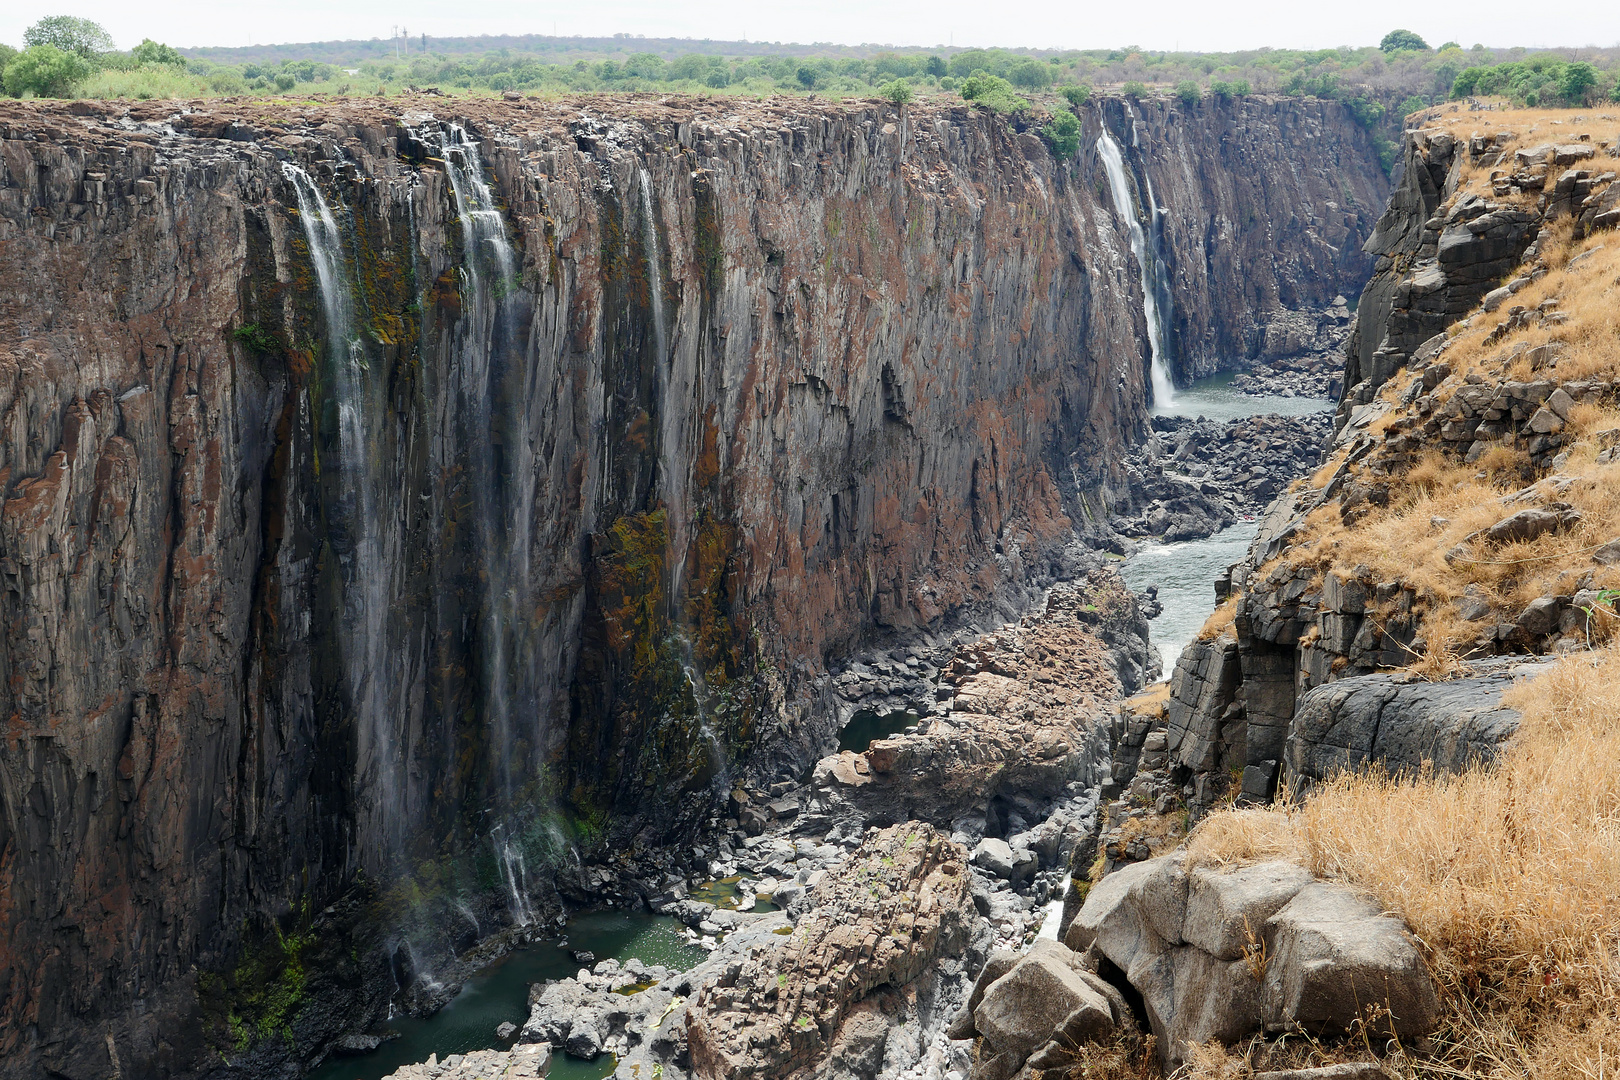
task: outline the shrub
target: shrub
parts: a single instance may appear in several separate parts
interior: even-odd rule
[[[138,67],[147,64],[162,64],[178,66],[185,66],[185,59],[179,52],[171,47],[146,38],[130,52]]]
[[[70,94],[74,85],[87,77],[91,71],[90,63],[75,52],[69,52],[49,44],[36,44],[26,49],[8,64],[3,75],[6,92],[17,98],[29,93],[41,97],[61,97]]]
[[[87,19],[69,16],[48,16],[37,21],[24,32],[24,44],[30,47],[47,46],[91,60],[101,53],[113,51],[114,43],[109,33],[99,24]]]
[[[1051,67],[1036,60],[1028,60],[1011,66],[1007,74],[1008,81],[1015,86],[1032,89],[1044,87],[1051,83]]]
[[[1081,123],[1074,113],[1060,110],[1042,130],[1042,134],[1049,144],[1059,161],[1067,161],[1073,158],[1079,149],[1081,130]]]
[[[1023,111],[1029,108],[1028,101],[1014,94],[1010,85],[1006,80],[993,75],[975,74],[962,83],[960,92],[963,98],[991,112],[1006,113]]]
[[[816,87],[818,80],[818,73],[814,68],[807,65],[799,66],[794,76],[804,90],[812,90]]]
[[[1175,94],[1184,107],[1190,108],[1198,104],[1202,98],[1202,93],[1200,88],[1196,83],[1189,80],[1185,80],[1178,83],[1175,88]]]
[[[1125,96],[1134,100],[1139,100],[1147,96],[1149,92],[1147,87],[1143,82],[1133,80],[1125,83],[1122,90]]]
[[[902,106],[911,101],[913,96],[912,86],[902,79],[895,79],[882,86],[879,91],[882,97],[886,98],[898,106]]]
[[[1398,115],[1404,117],[1428,107],[1429,103],[1424,98],[1414,95],[1406,98],[1398,108]]]
[[[1401,51],[1428,51],[1429,47],[1424,39],[1415,33],[1404,29],[1398,29],[1390,32],[1380,42],[1380,49],[1386,54]]]
[[[274,78],[274,84],[277,90],[284,93],[292,90],[296,84],[297,80],[293,74],[283,72],[278,74]]]
[[[1093,93],[1092,87],[1088,84],[1082,84],[1065,86],[1060,89],[1061,95],[1068,101],[1071,106],[1078,108],[1087,102]]]
[[[1250,93],[1250,84],[1245,80],[1235,80],[1233,81],[1212,81],[1210,88],[1213,93],[1224,101],[1228,101],[1235,97],[1245,96]]]
[[[718,89],[727,87],[730,83],[730,77],[726,70],[716,69],[709,72],[704,79],[704,83],[709,87]]]

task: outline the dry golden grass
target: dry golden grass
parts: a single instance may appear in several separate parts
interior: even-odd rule
[[[1512,108],[1484,112],[1450,111],[1444,108],[1438,112],[1426,112],[1413,119],[1426,130],[1447,130],[1462,144],[1463,163],[1458,191],[1491,196],[1490,173],[1496,152],[1486,153],[1476,162],[1467,153],[1467,142],[1474,134],[1493,137],[1499,133],[1508,133],[1506,162],[1495,168],[1513,170],[1513,151],[1549,143],[1575,143],[1583,133],[1600,153],[1594,161],[1603,172],[1603,151],[1616,137],[1615,121],[1602,119],[1603,112]],[[1535,195],[1527,194],[1519,197],[1522,202],[1533,203]]]
[[[1620,708],[1620,646],[1563,659],[1547,673],[1513,688],[1506,699],[1523,713],[1522,726],[1495,766],[1452,776],[1391,777],[1372,774],[1345,775],[1315,788],[1307,800],[1272,809],[1217,812],[1200,824],[1189,840],[1189,855],[1197,863],[1219,865],[1281,857],[1295,859],[1317,875],[1365,888],[1411,926],[1445,992],[1450,1014],[1438,1038],[1439,1067],[1408,1061],[1393,1070],[1399,1074],[1498,1077],[1609,1076],[1620,1057]]]
[[[1234,593],[1217,606],[1197,633],[1197,640],[1206,642],[1214,640],[1226,632],[1233,626],[1238,605],[1242,598],[1242,593]]]

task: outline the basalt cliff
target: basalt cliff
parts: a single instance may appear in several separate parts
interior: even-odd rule
[[[830,667],[877,643],[1022,609],[1075,566],[1070,546],[1132,503],[1123,455],[1145,430],[1150,354],[1142,285],[1162,292],[1167,363],[1183,377],[1308,346],[1370,269],[1359,252],[1387,192],[1369,139],[1337,103],[1254,98],[1181,110],[1108,98],[1084,109],[1081,153],[1061,163],[1033,131],[964,107],[637,98],[473,103],[426,97],[384,102],[3,103],[0,107],[0,927],[0,1076],[251,1075],[314,1062],[341,1033],[433,998],[428,963],[474,945],[457,926],[532,926],[698,827],[733,780],[804,767],[830,748]],[[1140,265],[1110,184],[1123,181],[1152,256]],[[1104,143],[1121,151],[1124,176],[1107,175]]]

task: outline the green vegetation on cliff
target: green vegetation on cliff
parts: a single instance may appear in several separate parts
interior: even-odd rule
[[[1554,50],[1533,55],[1523,49],[1446,44],[1435,50],[1409,31],[1394,30],[1377,45],[1310,50],[1261,48],[1219,53],[1144,50],[1138,46],[1085,50],[906,48],[653,39],[622,35],[611,38],[513,37],[411,38],[177,50],[149,39],[127,52],[116,51],[104,29],[86,20],[50,17],[30,28],[24,44],[76,56],[83,64],[64,75],[61,62],[43,53],[5,82],[11,96],[133,97],[319,94],[392,94],[415,86],[462,94],[616,92],[627,91],[887,97],[901,105],[912,96],[953,92],[991,77],[1007,88],[1000,94],[971,96],[979,105],[1006,112],[1031,92],[1094,86],[1176,94],[1189,105],[1206,91],[1225,98],[1253,91],[1374,100],[1396,115],[1464,93],[1536,94],[1541,103],[1587,104],[1615,92],[1620,49]],[[1543,78],[1552,67],[1589,69],[1592,81],[1578,94],[1559,72]],[[0,44],[0,71],[8,71],[20,54]],[[1500,72],[1470,82],[1458,80],[1466,72]]]

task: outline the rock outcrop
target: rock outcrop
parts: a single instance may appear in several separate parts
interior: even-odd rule
[[[1117,869],[1094,885],[1066,934],[1066,945],[1101,958],[1139,994],[1166,1064],[1181,1063],[1190,1047],[1213,1039],[1229,1044],[1257,1032],[1305,1031],[1318,1036],[1347,1034],[1360,1022],[1404,1038],[1427,1034],[1439,1020],[1439,998],[1426,966],[1401,921],[1382,912],[1377,904],[1345,886],[1316,881],[1302,867],[1284,862],[1259,863],[1232,870],[1198,867],[1188,870],[1180,853]]]
[[[1429,682],[1402,675],[1373,674],[1346,679],[1312,689],[1300,698],[1288,731],[1282,759],[1282,778],[1296,793],[1307,789],[1310,782],[1344,770],[1359,770],[1374,762],[1388,771],[1413,773],[1428,767],[1441,772],[1456,772],[1494,759],[1499,746],[1518,730],[1519,712],[1502,704],[1502,694],[1517,679],[1533,676],[1546,661],[1503,659],[1476,666],[1483,674],[1440,682]]]
[[[1090,780],[1101,750],[1096,737],[1121,685],[1140,684],[1146,665],[1146,625],[1135,600],[1111,571],[1097,571],[1085,581],[1053,589],[1042,612],[961,648],[941,673],[937,711],[917,724],[915,732],[874,741],[863,754],[846,751],[817,763],[809,812],[838,821],[893,823],[917,819],[949,828],[970,817],[993,836],[1004,837],[1016,806],[1049,803],[1075,784]],[[1072,849],[1077,839],[1071,834],[1044,854],[1047,864]],[[1110,647],[1123,652],[1117,666],[1110,658]]]
[[[787,1075],[802,1069],[809,1075],[848,1075],[849,1055],[839,1053],[853,1011],[879,988],[907,986],[940,959],[971,960],[976,938],[983,949],[982,925],[972,903],[965,852],[923,823],[894,826],[869,837],[838,875],[826,877],[814,890],[813,904],[781,946],[736,962],[715,985],[699,990],[687,1008],[687,1032],[693,1076],[709,1080]]]

